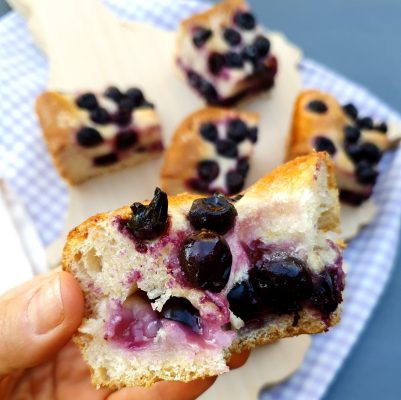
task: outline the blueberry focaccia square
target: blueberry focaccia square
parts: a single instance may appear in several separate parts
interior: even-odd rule
[[[109,172],[118,170],[159,156],[163,149],[160,124],[154,106],[146,100],[141,90],[137,88],[130,88],[124,93],[115,87],[108,87],[103,94],[90,92],[73,94],[52,91],[41,94],[36,101],[36,110],[48,149],[61,176],[71,184],[78,184],[92,177]]]
[[[228,371],[226,361],[232,353],[294,335],[323,332],[340,320],[344,275],[342,268],[342,244],[335,235],[339,225],[339,205],[332,164],[326,153],[315,153],[284,164],[257,182],[234,200],[221,194],[203,197],[187,193],[169,197],[158,188],[152,200],[91,217],[70,233],[63,253],[63,268],[73,274],[81,285],[85,298],[86,310],[82,324],[74,338],[91,370],[93,384],[106,387],[145,386],[161,380],[189,381],[198,378],[217,375]]]
[[[161,170],[161,187],[169,194],[176,194],[186,191],[206,194],[218,192],[228,195],[236,194],[243,189],[250,166],[250,158],[252,154],[254,145],[257,140],[259,118],[258,114],[230,109],[207,107],[191,114],[180,124],[173,137],[170,145],[165,154],[164,163]]]
[[[315,90],[307,90],[302,92],[296,100],[290,136],[287,158],[291,159],[300,155],[308,154],[314,150],[328,152],[335,163],[335,173],[341,201],[353,205],[359,205],[371,197],[378,175],[378,164],[384,152],[390,148],[392,144],[386,134],[387,126],[384,122],[376,123],[369,117],[361,117],[355,105],[351,104],[340,105],[332,95]]]
[[[182,21],[178,32],[176,61],[179,69],[191,87],[210,105],[230,106],[244,98],[269,89],[273,86],[277,68],[277,60],[270,52],[271,44],[264,31],[257,23],[255,18],[244,1],[240,0],[225,0],[206,11]]]

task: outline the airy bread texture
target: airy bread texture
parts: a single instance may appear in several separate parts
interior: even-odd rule
[[[122,127],[121,131],[134,128],[138,134],[138,142],[133,148],[120,152],[119,160],[113,164],[101,166],[94,166],[93,158],[116,152],[112,142],[119,129],[115,126],[94,124],[90,119],[88,112],[76,106],[73,95],[50,91],[42,93],[36,100],[36,110],[48,150],[59,173],[69,184],[75,185],[95,176],[116,171],[160,156],[162,149],[161,132],[159,122],[155,110],[151,108],[135,109],[132,114],[135,114],[134,126]],[[84,148],[78,145],[76,139],[77,131],[83,126],[88,126],[96,129],[104,139],[103,143],[91,148]],[[109,106],[109,111],[114,111],[115,104],[103,97],[103,106]],[[136,151],[139,146],[144,150]]]
[[[234,227],[224,236],[231,249],[233,260],[229,281],[221,293],[212,293],[180,283],[179,276],[178,250],[184,238],[193,231],[187,218],[191,204],[199,196],[184,194],[168,198],[168,211],[170,222],[167,234],[147,245],[147,252],[143,252],[134,240],[122,230],[119,221],[127,220],[133,214],[129,207],[94,216],[70,232],[63,254],[63,269],[72,273],[80,283],[85,296],[86,308],[85,318],[74,339],[91,370],[93,385],[117,388],[128,386],[146,386],[160,380],[172,380],[189,381],[197,378],[216,375],[227,371],[226,361],[231,353],[293,335],[322,332],[338,322],[340,317],[340,306],[325,319],[314,309],[302,308],[296,324],[293,315],[268,315],[257,329],[248,326],[228,309],[227,294],[235,284],[244,280],[248,274],[249,262],[241,244],[257,239],[266,244],[280,247],[289,253],[302,254],[310,271],[317,274],[337,260],[341,246],[333,232],[339,230],[339,206],[332,165],[325,153],[314,153],[308,156],[296,159],[278,168],[245,191],[242,198],[234,203],[238,214]],[[187,298],[199,312],[201,318],[209,324],[208,337],[190,339],[173,320],[164,324],[151,344],[142,348],[130,349],[106,339],[105,332],[111,322],[120,316],[112,311],[133,299],[138,290],[145,293],[154,310],[160,311],[170,296]]]

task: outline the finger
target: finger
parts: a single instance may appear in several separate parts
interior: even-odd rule
[[[110,395],[106,400],[187,400],[192,400],[197,398],[213,384],[217,377],[209,377],[211,378],[201,379],[186,383],[182,382],[159,382],[148,388],[128,388],[120,390]]]
[[[230,369],[235,369],[240,367],[245,364],[245,363],[249,357],[250,353],[250,350],[246,350],[239,353],[233,353],[230,358],[230,359],[227,364],[228,365]]]
[[[0,296],[0,376],[16,370],[27,368],[40,364],[50,358],[69,341],[81,322],[84,308],[83,296],[78,284],[71,275],[65,272],[53,272],[53,273],[38,277]]]

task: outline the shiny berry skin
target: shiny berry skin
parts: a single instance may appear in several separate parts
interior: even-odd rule
[[[329,271],[325,270],[318,275],[318,276],[314,278],[313,292],[311,296],[311,303],[320,311],[325,314],[329,314],[335,311],[338,305],[342,300],[341,292],[342,288],[335,285],[332,277]]]
[[[99,132],[96,129],[88,127],[84,127],[79,130],[76,137],[78,142],[80,146],[88,148],[97,146],[103,142],[103,139]]]
[[[95,95],[91,93],[84,93],[77,98],[76,101],[77,106],[80,108],[86,109],[90,111],[93,110],[98,107],[98,103]]]
[[[270,50],[270,42],[266,37],[262,36],[258,36],[255,41],[254,44],[255,48],[256,47],[259,58],[263,58],[267,56]]]
[[[116,153],[109,153],[107,154],[95,157],[93,161],[94,165],[97,166],[109,166],[116,163],[118,161],[118,157]]]
[[[356,168],[356,175],[358,182],[362,184],[373,185],[375,184],[378,176],[378,173],[371,164],[364,160],[363,160],[358,163],[358,164]]]
[[[224,40],[231,46],[236,46],[240,44],[241,42],[241,35],[237,30],[230,28],[226,28],[223,33]]]
[[[344,112],[351,118],[354,120],[356,120],[358,116],[358,111],[354,104],[350,103],[349,103],[343,106],[343,108]]]
[[[218,153],[219,154],[225,157],[230,158],[236,158],[238,155],[237,143],[229,139],[221,139],[216,141],[216,149]]]
[[[388,127],[386,123],[383,122],[379,124],[374,127],[374,129],[380,132],[385,133],[388,131]]]
[[[102,108],[103,107],[99,107],[90,112],[90,116],[91,120],[96,123],[101,124],[106,124],[110,122],[111,121],[111,117],[106,109]]]
[[[191,329],[195,333],[202,333],[201,323],[201,319],[199,315],[199,311],[192,305],[190,301],[184,298],[172,297],[167,300],[162,309],[161,314],[164,318],[178,322],[183,324]]]
[[[239,27],[242,29],[246,30],[250,30],[254,29],[256,25],[256,21],[254,16],[249,12],[238,12],[234,17],[234,23]]]
[[[373,128],[373,122],[372,118],[368,117],[365,117],[357,120],[357,124],[360,129],[372,130]]]
[[[240,119],[236,118],[229,121],[227,127],[227,134],[228,138],[238,143],[242,142],[246,137],[247,135],[247,127],[245,123]]]
[[[348,125],[344,127],[344,129],[345,141],[348,143],[356,143],[359,139],[361,135],[361,133],[358,128]]]
[[[242,174],[237,171],[229,171],[226,176],[226,184],[228,192],[231,195],[235,194],[239,192],[243,189],[245,181],[244,177]]]
[[[132,116],[130,111],[122,109],[120,109],[114,116],[114,120],[118,125],[123,126],[128,125],[131,121]]]
[[[197,168],[198,176],[203,180],[207,182],[212,182],[219,174],[220,169],[218,164],[216,161],[212,160],[202,160],[204,161],[200,161],[197,165]]]
[[[119,103],[119,110],[130,112],[134,109],[135,105],[134,101],[130,98],[128,97],[124,97]]]
[[[131,100],[134,107],[139,107],[144,100],[145,100],[144,97],[143,93],[140,89],[136,88],[131,88],[126,91],[126,96]]]
[[[368,142],[367,142],[360,144],[361,158],[368,161],[369,162],[374,164],[379,162],[382,156],[382,152],[375,144]]]
[[[209,82],[203,79],[202,79],[199,85],[198,89],[200,93],[206,100],[209,104],[216,104],[218,100],[218,94],[214,86]]]
[[[312,292],[312,283],[310,275],[307,271],[305,264],[300,260],[292,257],[288,257],[283,259],[263,260],[258,260],[251,270],[249,276],[249,280],[255,291],[256,296],[263,305],[263,308],[280,314],[285,313],[291,313],[298,310],[302,307],[302,302],[308,299]]]
[[[345,147],[345,150],[350,158],[355,162],[357,162],[362,159],[362,153],[359,145],[357,144],[350,144]]]
[[[219,75],[220,71],[224,68],[225,64],[225,56],[221,54],[217,53],[211,53],[208,59],[208,67],[211,74],[215,75]]]
[[[249,129],[248,130],[248,138],[254,143],[256,143],[258,138],[258,129],[257,127],[253,127]]]
[[[200,133],[202,137],[206,140],[211,142],[215,142],[216,141],[218,137],[218,133],[217,128],[215,124],[211,122],[204,122],[200,127]]]
[[[325,151],[331,155],[332,157],[336,152],[336,148],[333,142],[329,139],[325,137],[321,136],[315,138],[314,142],[314,146],[317,151]]]
[[[135,203],[131,205],[132,215],[131,219],[127,223],[128,228],[137,239],[144,240],[152,240],[161,236],[167,228],[168,218],[168,201],[167,194],[163,192],[158,188],[156,188],[153,199],[147,206],[140,203]]]
[[[120,150],[125,150],[131,147],[137,143],[137,136],[134,130],[127,130],[126,131],[122,131],[118,132],[115,138],[115,144],[117,149]]]
[[[239,317],[245,321],[249,319],[257,312],[258,304],[253,288],[248,281],[243,281],[243,282],[236,284],[230,291],[227,295],[227,299],[229,303],[231,311],[238,317]]]
[[[117,87],[113,86],[109,86],[104,93],[104,96],[113,100],[117,103],[122,99],[123,95],[120,90]]]
[[[228,281],[231,269],[232,257],[230,249],[224,238],[214,232],[202,229],[203,230],[195,232],[186,238],[180,251],[179,258],[179,262],[188,281],[196,287],[214,292],[220,292],[226,285]]]
[[[196,27],[194,31],[192,38],[193,43],[195,47],[200,48],[207,42],[212,35],[212,31],[210,29],[206,29],[202,27]]]
[[[258,58],[258,51],[255,45],[247,45],[249,46],[245,46],[242,51],[242,56],[244,60],[246,60],[250,61],[255,64],[257,62]]]
[[[323,101],[319,100],[313,100],[308,103],[307,107],[310,111],[321,114],[324,113],[326,113],[328,111],[328,107],[327,106]]]
[[[243,61],[243,60],[240,54],[233,52],[229,52],[225,54],[225,66],[229,68],[242,68],[244,64]]]
[[[206,229],[217,233],[223,235],[229,231],[234,226],[237,212],[233,204],[226,199],[223,195],[217,193],[212,196],[205,198],[201,198],[194,201],[189,212],[188,217],[191,224],[196,230]]]

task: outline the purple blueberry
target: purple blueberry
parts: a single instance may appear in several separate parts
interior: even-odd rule
[[[90,116],[91,120],[96,123],[99,124],[107,124],[111,121],[111,117],[107,110],[105,108],[99,107],[90,112]]]
[[[203,79],[201,81],[198,89],[201,95],[206,99],[207,103],[212,104],[217,104],[218,100],[218,94],[214,86],[209,82]]]
[[[201,323],[201,319],[199,315],[199,311],[194,307],[190,301],[184,298],[176,297],[172,297],[167,300],[162,309],[161,314],[164,318],[175,321],[181,323],[190,328],[193,332],[198,334],[202,332]]]
[[[144,98],[143,92],[140,89],[136,88],[131,88],[126,91],[126,97],[130,99],[132,102],[134,108],[137,107],[138,107],[142,104],[145,99]]]
[[[358,116],[358,111],[354,104],[350,103],[349,103],[343,106],[343,108],[344,112],[351,118],[354,120],[356,120]]]
[[[137,135],[135,131],[130,129],[128,130],[118,132],[115,138],[115,144],[117,149],[120,150],[125,150],[133,146],[137,143]]]
[[[220,139],[216,141],[216,149],[218,153],[219,154],[225,157],[230,158],[236,158],[238,155],[237,143],[229,139]]]
[[[331,155],[332,157],[336,152],[336,148],[334,144],[331,140],[327,138],[322,136],[319,136],[314,139],[314,146],[317,151],[325,151]]]
[[[244,60],[246,60],[250,61],[254,64],[256,64],[259,57],[258,56],[258,50],[255,45],[251,44],[253,45],[248,45],[243,48],[242,53],[241,53]]]
[[[209,182],[206,181],[201,179],[195,178],[191,178],[193,179],[189,179],[187,182],[188,187],[193,190],[200,193],[208,193],[210,192],[209,187]]]
[[[362,153],[359,145],[357,144],[350,144],[345,146],[345,150],[350,158],[355,162],[357,162],[362,159]]]
[[[216,161],[212,160],[202,160],[197,164],[197,168],[198,176],[204,181],[208,182],[212,182],[219,175],[219,171],[220,171],[219,165]]]
[[[385,133],[388,131],[388,127],[386,123],[384,122],[383,122],[379,124],[374,127],[374,129],[380,132]]]
[[[200,129],[200,133],[202,137],[206,140],[211,142],[215,142],[217,140],[218,136],[218,132],[217,128],[215,124],[211,122],[206,122],[201,124]]]
[[[212,35],[212,30],[201,27],[196,27],[193,34],[192,39],[193,43],[195,47],[200,48],[210,39]]]
[[[375,164],[379,162],[382,156],[382,152],[381,151],[375,144],[369,142],[365,142],[360,145],[361,158],[368,161],[369,162]]]
[[[307,104],[307,108],[311,111],[315,113],[319,113],[320,114],[325,113],[328,111],[328,107],[323,101],[319,100],[312,100]]]
[[[201,76],[197,73],[191,70],[190,69],[187,73],[187,75],[188,83],[193,87],[198,89],[200,86],[202,80]]]
[[[82,127],[77,133],[76,138],[78,143],[83,147],[90,148],[90,147],[94,147],[102,143],[103,139],[99,132],[95,129],[90,127]]]
[[[236,46],[240,44],[241,42],[241,35],[237,30],[230,28],[225,28],[223,34],[224,40],[231,46]]]
[[[311,296],[311,303],[320,311],[325,314],[329,314],[335,311],[338,305],[342,300],[342,296],[341,291],[343,286],[335,285],[335,281],[329,271],[325,270],[322,272],[313,279],[313,292]]]
[[[256,25],[256,21],[254,16],[249,12],[244,11],[246,12],[239,12],[234,15],[234,23],[239,27],[244,30],[252,30],[254,29]]]
[[[258,56],[259,58],[263,58],[267,56],[270,50],[270,41],[265,37],[260,35],[255,39],[254,46],[256,47]]]
[[[211,74],[215,75],[219,75],[219,74],[224,67],[225,65],[225,59],[224,55],[217,53],[211,53],[208,59],[208,67]]]
[[[109,166],[116,163],[118,161],[118,157],[116,153],[108,153],[94,158],[93,162],[95,166]]]
[[[120,109],[114,116],[113,118],[116,123],[121,126],[125,126],[129,124],[131,121],[132,116],[130,111],[122,109]]]
[[[88,92],[81,95],[76,99],[76,103],[79,108],[82,108],[90,111],[93,110],[98,107],[98,103],[96,97],[93,93]]]
[[[248,132],[247,127],[247,126],[241,119],[237,118],[230,120],[227,125],[227,137],[237,143],[239,143],[243,141],[246,137]]]
[[[236,284],[230,291],[227,295],[227,299],[229,303],[231,311],[238,317],[246,321],[252,317],[257,311],[259,305],[254,292],[253,288],[248,281],[243,281],[243,282]]]
[[[104,93],[104,96],[113,100],[117,103],[122,99],[123,95],[120,90],[117,87],[113,86],[109,86]]]
[[[344,128],[345,141],[348,143],[354,143],[358,142],[359,139],[361,134],[360,130],[354,126],[346,125]]]
[[[244,63],[243,64],[243,60],[240,54],[233,52],[229,52],[225,54],[225,63],[226,67],[231,68],[242,68]]]
[[[179,258],[179,262],[188,281],[196,287],[214,292],[220,292],[226,285],[228,281],[231,269],[232,257],[230,249],[224,238],[214,232],[203,230],[195,232],[186,238],[180,251]]]
[[[236,171],[229,171],[226,176],[226,184],[228,192],[231,195],[235,194],[239,192],[243,189],[245,181],[244,176],[240,173]]]
[[[237,212],[233,204],[229,201],[221,194],[217,193],[210,197],[197,199],[193,202],[188,215],[188,219],[193,227],[198,230],[205,229],[215,232],[222,235],[226,233],[234,226]]]
[[[241,158],[240,160],[239,158],[237,165],[237,169],[236,167],[237,172],[245,178],[248,173],[250,166],[249,167],[249,162],[247,158]]]
[[[357,120],[357,124],[360,129],[372,130],[374,127],[372,118],[368,117],[365,117]]]
[[[131,98],[127,97],[124,97],[120,100],[119,105],[119,110],[129,112],[131,113],[134,108],[135,108],[135,104],[133,100]]]
[[[258,129],[257,127],[253,127],[249,129],[248,130],[248,138],[254,143],[256,143],[258,138]]]
[[[370,163],[364,160],[362,160],[357,164],[356,171],[356,176],[359,183],[369,185],[374,185],[376,182],[378,175],[378,173]]]

